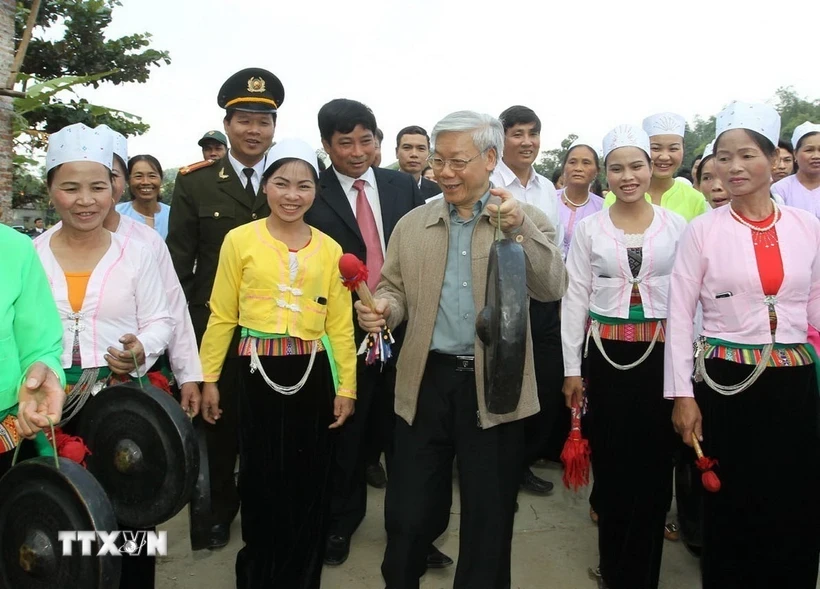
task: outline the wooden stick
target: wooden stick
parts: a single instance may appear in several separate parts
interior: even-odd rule
[[[704,457],[704,455],[697,436],[693,431],[692,436],[693,445],[697,458],[700,459]]]
[[[373,297],[366,282],[362,280],[355,289],[357,293],[361,302],[375,312],[374,306],[375,306]]]
[[[17,75],[19,72],[25,57],[32,35],[36,23],[36,19],[39,11],[41,0],[33,0],[32,7],[27,22],[26,27],[23,33],[20,44],[17,50],[6,87],[10,89],[14,87]]]

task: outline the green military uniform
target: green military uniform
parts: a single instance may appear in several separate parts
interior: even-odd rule
[[[219,161],[204,161],[181,169],[176,180],[170,214],[167,244],[178,276],[186,296],[197,339],[200,344],[210,316],[209,301],[224,237],[231,229],[271,214],[261,184],[253,197],[245,191],[247,180],[239,178],[227,154]],[[238,361],[229,354],[219,380],[221,419],[214,425],[204,423],[209,457],[212,511],[210,547],[219,547],[227,543],[228,530],[239,509],[239,498],[234,480],[234,470],[238,453],[237,418],[237,404],[234,391],[237,377]],[[236,73],[225,82],[219,92],[217,102],[222,109],[274,114],[284,99],[284,88],[276,76],[264,69],[250,68]],[[237,346],[232,344],[231,351],[235,357]],[[204,522],[191,522],[201,528]]]
[[[200,342],[210,314],[208,304],[218,263],[219,253],[225,235],[237,226],[268,216],[270,212],[265,194],[260,190],[252,202],[227,155],[216,162],[207,161],[181,169],[176,181],[172,201],[167,242],[175,268],[188,301],[191,315],[198,342]]]

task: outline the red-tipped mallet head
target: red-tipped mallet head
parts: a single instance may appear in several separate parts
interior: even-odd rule
[[[351,291],[355,290],[359,284],[366,281],[368,277],[368,271],[366,265],[353,254],[347,253],[342,255],[339,261],[339,269],[344,285]]]

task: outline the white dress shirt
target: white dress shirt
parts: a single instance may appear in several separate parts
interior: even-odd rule
[[[174,321],[168,309],[166,294],[153,255],[147,246],[134,240],[129,240],[117,234],[111,234],[111,245],[91,273],[81,311],[74,313],[69,300],[65,273],[50,248],[51,235],[44,235],[33,242],[45,270],[63,325],[63,344],[62,367],[71,368],[74,337],[78,334],[82,368],[106,367],[107,347],[123,348],[119,340],[124,334],[133,333],[144,347],[145,362],[132,376],[145,374],[168,347],[174,332]]]
[[[544,212],[555,229],[555,238],[554,243],[560,247],[564,240],[564,227],[560,221],[558,208],[557,193],[555,188],[551,181],[538,173],[532,167],[530,179],[526,186],[522,185],[515,173],[500,159],[491,176],[491,181],[495,186],[509,190],[517,200],[530,204],[537,207]]]
[[[375,219],[376,224],[380,239],[383,256],[386,249],[385,244],[385,240],[379,194],[374,171],[371,167],[357,179],[365,180],[365,193]],[[353,186],[356,179],[352,178],[341,173],[333,167],[333,169],[347,198],[355,217],[358,219],[357,202],[358,191]]]
[[[642,263],[637,277],[633,277],[629,264],[626,235],[611,222],[609,208],[581,220],[575,229],[566,264],[569,277],[568,289],[562,301],[562,314],[561,329],[565,376],[581,376],[582,349],[590,311],[602,316],[624,319],[628,318],[633,284],[637,282],[646,319],[663,319],[667,317],[667,297],[678,241],[686,227],[686,219],[672,211],[653,205],[654,215],[652,222],[643,234]]]
[[[261,179],[266,167],[266,157],[264,157],[252,167],[254,173],[251,177],[251,181],[254,188],[254,192],[258,194],[261,182]],[[243,188],[246,186],[247,181],[247,177],[244,173],[244,169],[247,167],[236,159],[229,151],[228,156],[230,162],[238,177]]]

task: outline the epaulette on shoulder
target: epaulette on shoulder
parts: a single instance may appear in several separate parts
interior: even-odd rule
[[[186,175],[194,171],[213,165],[218,160],[212,160],[208,159],[187,166],[181,167],[178,172],[179,174]]]

